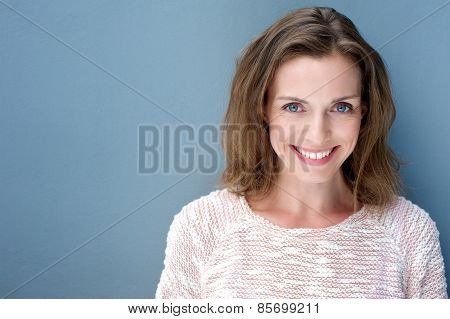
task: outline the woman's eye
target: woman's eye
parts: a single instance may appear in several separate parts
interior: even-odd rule
[[[289,110],[291,112],[297,112],[299,108],[300,107],[296,104],[291,103],[291,104],[286,105],[286,107],[285,108]]]
[[[352,107],[351,106],[346,104],[341,103],[337,105],[337,108],[338,112],[343,113],[347,113],[351,111],[352,109]],[[350,110],[346,111],[346,109],[347,108]]]

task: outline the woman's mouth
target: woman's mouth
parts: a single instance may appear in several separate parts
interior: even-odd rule
[[[327,163],[331,160],[338,149],[339,145],[332,148],[326,151],[316,153],[308,152],[303,151],[301,148],[291,144],[290,147],[300,160],[310,165],[322,165]]]

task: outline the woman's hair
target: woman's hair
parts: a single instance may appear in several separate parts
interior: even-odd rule
[[[382,206],[387,205],[398,195],[404,195],[404,184],[399,173],[400,165],[408,164],[399,159],[388,145],[388,132],[396,117],[396,112],[387,71],[380,55],[364,40],[351,20],[344,15],[331,8],[325,7],[300,8],[287,14],[250,42],[236,61],[236,68],[231,87],[228,107],[224,119],[221,143],[226,160],[226,166],[220,179],[221,186],[226,187],[233,193],[251,198],[262,198],[269,192],[280,168],[278,156],[272,148],[269,138],[268,125],[264,120],[264,107],[267,102],[267,92],[276,71],[281,64],[297,56],[325,57],[337,52],[348,58],[359,67],[362,77],[361,103],[367,105],[368,109],[362,120],[357,144],[353,152],[343,163],[342,168],[346,183],[353,193],[354,208],[357,204],[357,200],[368,205]]]

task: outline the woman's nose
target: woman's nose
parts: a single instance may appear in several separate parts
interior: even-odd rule
[[[311,120],[307,122],[304,130],[305,144],[310,146],[319,147],[323,146],[328,138],[330,134],[330,126],[327,118],[322,114],[316,114],[309,119]]]

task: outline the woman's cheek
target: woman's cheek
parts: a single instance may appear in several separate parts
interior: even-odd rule
[[[285,146],[288,142],[286,136],[287,138],[287,133],[283,127],[279,125],[273,125],[270,129],[270,138],[272,146],[278,155],[282,155],[284,151]]]
[[[360,120],[357,116],[352,116],[345,119],[341,120],[337,122],[336,123],[342,131],[346,132],[346,134],[352,135],[352,134],[360,132],[359,131],[360,124]]]
[[[342,139],[346,140],[348,143],[349,147],[351,147],[350,153],[352,152],[357,143],[358,137],[359,137],[360,123],[356,121],[352,122],[348,122],[347,125],[343,125],[342,128],[341,133]]]

